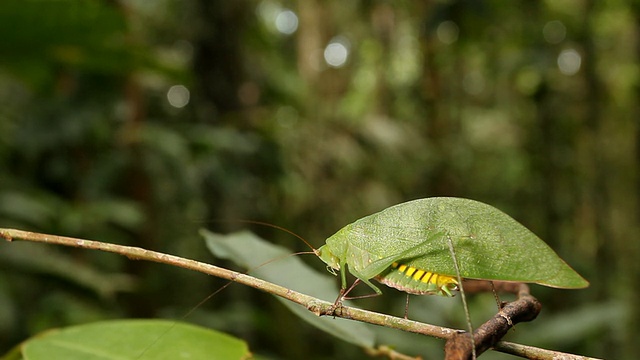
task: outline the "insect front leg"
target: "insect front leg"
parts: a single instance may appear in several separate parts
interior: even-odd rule
[[[346,292],[347,285],[346,274],[347,273],[346,268],[346,262],[342,262],[340,265],[341,283],[341,295],[345,292]]]
[[[348,289],[341,291],[341,294],[337,301],[340,302],[343,300],[358,299],[372,297],[381,295],[382,291],[370,281],[370,279],[365,276],[354,270],[350,266],[349,271],[357,278],[353,283]],[[360,282],[364,283],[372,289],[376,293],[364,295],[352,297],[346,297],[355,287]]]
[[[352,299],[345,296],[354,289],[356,285],[360,282],[360,279],[356,279],[348,289],[344,288],[341,288],[340,292],[337,298],[334,303],[334,306],[338,306],[341,305],[342,301],[348,299]]]
[[[342,286],[339,294],[333,305],[331,310],[334,311],[337,307],[341,306],[343,301],[346,300],[360,299],[365,298],[378,296],[382,294],[382,291],[370,281],[363,276],[356,272],[351,269],[350,268],[350,272],[357,278],[347,289],[346,284],[346,264],[341,267]],[[361,282],[365,283],[376,293],[359,296],[351,297],[346,296]]]

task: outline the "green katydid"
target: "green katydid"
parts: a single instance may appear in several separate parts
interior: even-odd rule
[[[369,280],[374,278],[380,282],[408,293],[451,296],[458,284],[455,265],[449,250],[449,242],[455,248],[461,278],[534,283],[551,287],[572,289],[588,287],[588,282],[563,261],[547,244],[526,228],[508,215],[489,205],[473,200],[458,198],[436,197],[405,202],[351,223],[326,240],[326,244],[315,252],[328,266],[332,272],[340,271],[342,284],[341,296],[345,295],[347,270],[360,281],[372,288],[378,295],[382,291]]]

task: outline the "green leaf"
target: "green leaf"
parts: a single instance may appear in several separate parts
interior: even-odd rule
[[[242,266],[251,269],[248,274],[314,297],[333,302],[339,294],[334,276],[321,274],[302,262],[299,257],[289,256],[291,252],[282,247],[272,244],[248,231],[244,231],[226,235],[215,234],[206,230],[200,230],[206,241],[207,245],[214,255],[221,258],[230,259]],[[277,297],[281,302],[297,315],[312,325],[343,340],[359,346],[370,348],[374,346],[375,340],[375,334],[364,324],[339,318],[319,317],[313,314],[301,306],[290,301]]]
[[[74,360],[137,359],[172,360],[176,359],[205,360],[247,359],[250,355],[247,344],[243,341],[225,334],[189,324],[158,320],[116,320],[69,327],[59,330],[49,331],[24,343],[22,350],[24,359],[33,360]]]

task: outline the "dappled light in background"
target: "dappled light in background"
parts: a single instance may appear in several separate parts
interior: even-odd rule
[[[343,67],[346,63],[348,59],[350,50],[350,43],[345,37],[339,36],[332,39],[324,49],[324,59],[327,64],[331,67],[338,68]]]
[[[449,20],[443,22],[438,25],[437,30],[437,36],[440,41],[445,44],[449,45],[454,43],[458,40],[459,32],[459,26],[454,22]]]
[[[276,28],[282,33],[288,35],[293,34],[297,30],[298,26],[298,18],[294,12],[290,10],[284,10],[279,13],[276,18],[275,21]]]
[[[640,317],[634,309],[640,294],[640,242],[628,242],[638,230],[640,155],[638,48],[640,10],[635,2],[543,1],[516,0],[497,4],[484,1],[283,1],[279,0],[47,1],[0,0],[0,167],[0,220],[4,225],[150,248],[211,262],[197,230],[202,227],[225,233],[246,226],[207,221],[214,219],[255,219],[296,231],[318,247],[326,237],[353,220],[405,200],[434,196],[458,196],[479,200],[500,208],[534,231],[592,283],[590,289],[573,292],[531,288],[544,305],[544,317],[509,336],[587,355],[611,358],[634,358],[640,349],[634,337]],[[0,309],[0,349],[12,346],[42,330],[99,318],[181,316],[220,284],[213,279],[96,254],[42,248],[47,257],[12,253],[0,249]],[[322,358],[362,358],[361,350],[323,337],[282,313],[260,294],[232,285],[187,319],[251,338],[257,354],[271,353],[283,358],[309,358],[310,350]],[[462,318],[458,302],[440,302],[422,297],[409,315],[459,326]],[[39,260],[60,258],[63,264],[80,264],[101,275],[97,285],[77,284],[73,273],[51,273]],[[385,333],[384,340],[416,355],[440,353],[442,343]],[[139,287],[133,292],[104,295],[99,285],[122,273],[138,278]],[[401,315],[406,300],[390,291],[360,305]],[[297,252],[308,248],[272,228],[251,227],[263,237]],[[495,309],[492,297],[471,299],[472,314]],[[561,315],[563,336],[549,338],[546,322]],[[263,320],[278,313],[278,329]]]
[[[183,85],[175,85],[171,86],[167,92],[167,99],[170,105],[176,108],[182,108],[186,106],[189,102],[190,98],[190,93],[188,89]]]
[[[296,13],[292,10],[281,6],[279,2],[268,0],[262,0],[256,8],[257,13],[267,28],[275,32],[285,35],[292,35],[298,28],[299,19]]]
[[[555,20],[546,23],[543,28],[543,34],[544,38],[548,43],[552,44],[556,44],[560,43],[565,40],[566,36],[566,27],[561,21]]]
[[[581,55],[577,51],[573,49],[565,49],[558,55],[557,62],[558,67],[561,73],[568,76],[575,75],[580,69],[582,61]]]

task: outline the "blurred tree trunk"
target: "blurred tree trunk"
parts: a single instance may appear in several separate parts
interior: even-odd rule
[[[575,227],[576,239],[593,241],[595,246],[594,266],[599,269],[593,273],[600,277],[591,281],[594,293],[602,301],[616,299],[632,304],[638,295],[637,241],[631,242],[625,235],[637,228],[637,215],[633,216],[637,207],[637,197],[619,193],[621,189],[634,188],[624,179],[633,179],[636,167],[632,152],[619,151],[631,142],[632,132],[626,131],[628,122],[624,113],[614,106],[598,65],[602,62],[596,43],[598,37],[593,19],[598,15],[598,2],[591,0],[584,3],[585,9],[581,24],[582,30],[578,37],[583,51],[584,97],[579,115],[583,122],[579,131],[575,131],[578,169],[575,182],[579,189]],[[632,340],[637,334],[637,322],[629,317],[623,325],[623,337],[611,333],[603,339],[601,352],[613,358],[629,358],[638,353],[637,342]],[[612,274],[618,274],[617,279],[612,281]],[[576,240],[575,247],[579,249],[580,245]],[[628,309],[636,314],[638,310]],[[618,227],[626,229],[621,232]]]
[[[252,12],[252,7],[247,0],[231,1],[219,1],[199,0],[196,7],[198,31],[195,46],[194,71],[197,75],[199,89],[206,101],[212,107],[207,110],[206,122],[219,122],[223,114],[239,111],[242,107],[238,94],[245,77],[245,71],[243,62],[244,56],[242,49],[246,28],[249,23],[249,17]]]
[[[606,101],[601,90],[603,86],[598,76],[597,69],[598,56],[593,41],[593,33],[590,20],[593,15],[593,1],[586,1],[580,36],[580,43],[584,54],[582,63],[585,85],[585,91],[582,101],[582,109],[578,109],[576,114],[581,124],[582,131],[574,131],[576,152],[577,150],[576,164],[580,170],[576,174],[576,185],[579,181],[583,183],[578,189],[577,216],[576,220],[578,238],[593,239],[596,245],[598,264],[608,267],[597,273],[604,277],[608,277],[608,271],[615,262],[614,248],[607,227],[610,205],[606,178],[609,168],[608,164],[604,161],[607,155],[607,148],[601,145],[605,142],[604,123],[609,120],[602,116],[602,104]],[[603,285],[598,291],[604,298],[609,291],[607,278],[603,278],[595,283]]]
[[[619,189],[622,197],[630,203],[628,208],[629,228],[618,229],[618,234],[638,234],[640,219],[640,94],[640,88],[636,82],[634,97],[635,101],[629,111],[624,114],[635,129],[631,132],[634,136],[631,147],[636,151],[629,151],[629,157],[636,157],[628,162],[625,172],[632,172],[627,177],[631,182],[628,187]],[[640,248],[640,240],[623,237],[621,241],[624,246],[629,249],[621,254],[624,258],[627,265],[626,270],[629,278],[627,282],[628,289],[625,304],[635,304],[630,307],[631,315],[628,321],[629,326],[625,329],[625,339],[623,339],[624,353],[630,357],[635,356],[640,352],[640,344],[637,340],[638,326],[640,322],[640,308],[636,305],[640,296]],[[640,63],[640,2],[635,1],[630,4],[635,22],[634,30],[635,36],[635,49],[634,64]],[[631,196],[627,196],[625,189],[635,189],[636,193]]]
[[[319,70],[319,66],[318,62],[322,60],[318,53],[323,47],[323,42],[322,19],[326,19],[323,15],[323,9],[316,0],[303,1],[298,3],[297,7],[300,19],[296,40],[297,54],[297,68],[300,76],[309,88],[315,88],[318,82]]]
[[[455,71],[448,71],[438,64],[444,61],[438,57],[448,57],[446,63],[457,63],[456,44],[443,45],[436,36],[436,29],[439,23],[432,21],[437,15],[433,13],[437,8],[430,5],[423,5],[421,9],[425,24],[431,24],[425,28],[421,39],[423,59],[422,60],[423,70],[421,94],[424,100],[425,128],[425,135],[432,147],[436,158],[435,167],[424,170],[423,180],[425,185],[421,186],[430,195],[453,196],[458,195],[459,184],[453,170],[451,154],[449,150],[451,146],[452,134],[458,131],[458,120],[451,111],[452,102],[458,100],[453,96],[449,96],[458,82],[458,77]],[[451,11],[454,18],[456,12]]]
[[[255,6],[248,1],[223,1],[197,0],[197,12],[199,29],[195,43],[194,71],[205,107],[205,121],[209,123],[221,124],[249,132],[254,132],[253,124],[250,124],[246,109],[256,104],[261,90],[253,79],[249,80],[246,67],[249,56],[243,52],[248,30],[255,21]],[[280,355],[286,358],[304,358],[309,348],[305,347],[304,331],[291,332],[290,329],[300,327],[295,318],[285,312],[277,301],[266,301],[264,294],[252,295],[250,290],[240,287],[232,287],[227,291],[226,302],[230,304],[241,303],[249,303],[257,310],[253,316],[258,317],[268,314],[280,323],[275,333],[266,334],[268,341],[276,344],[260,344],[254,346],[277,348],[287,352]],[[228,188],[214,180],[210,185],[212,193],[209,201],[209,216],[225,219],[235,219],[250,216],[244,210],[256,204],[245,204],[242,196],[249,196],[242,193],[243,183],[236,183],[233,190],[228,193]],[[252,175],[264,177],[264,181],[268,181],[267,165],[277,162],[277,158],[266,159],[260,156],[258,152],[235,158],[231,166],[245,176],[240,181],[245,181]],[[315,44],[314,31],[304,32],[312,38],[311,44]],[[250,212],[259,219],[258,211],[254,208]],[[313,71],[305,69],[305,73],[310,77]],[[260,321],[256,318],[252,322],[257,323]],[[248,95],[245,91],[254,92]]]

